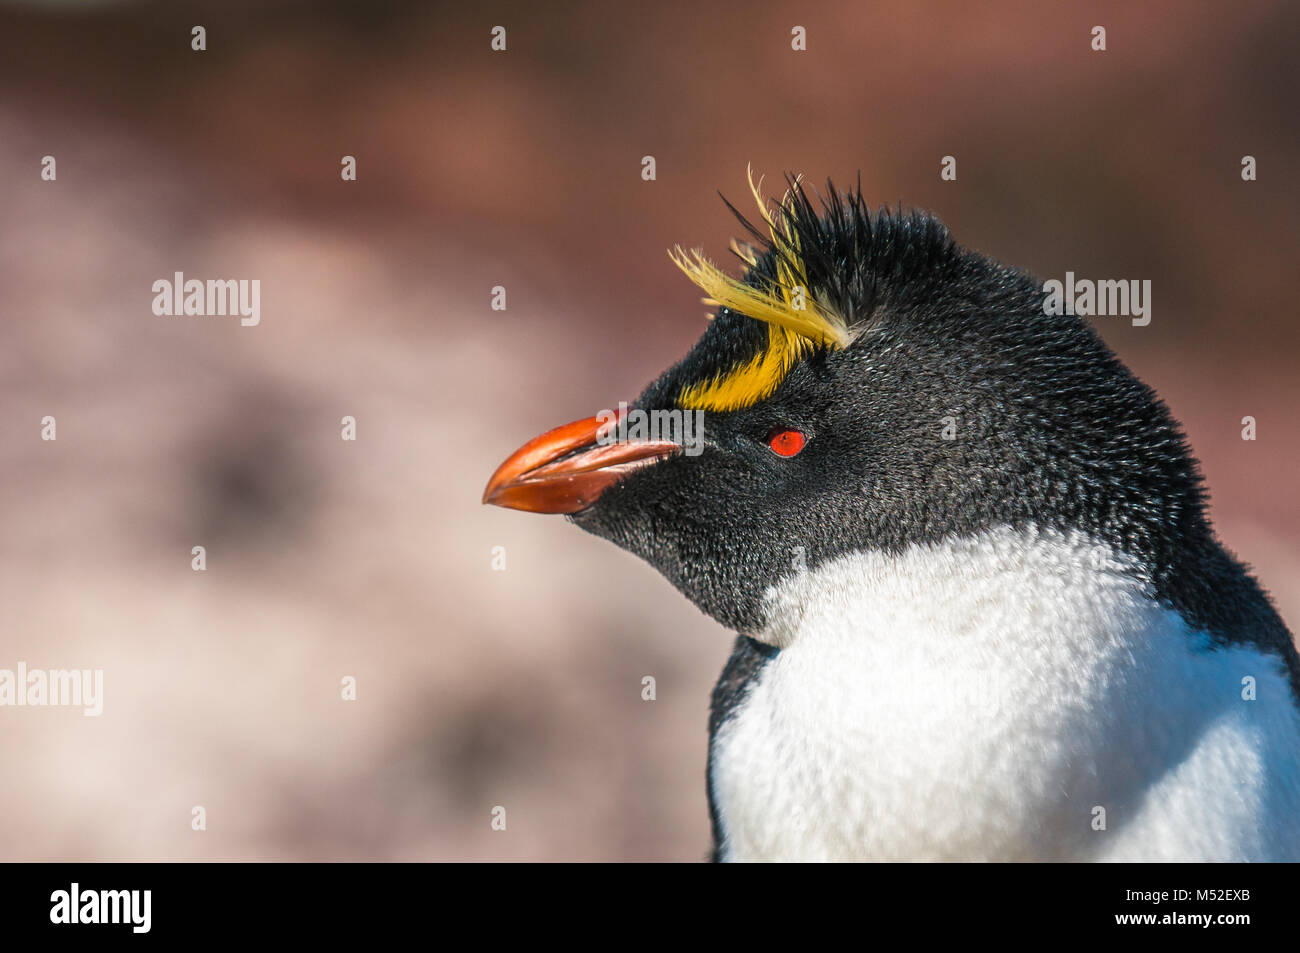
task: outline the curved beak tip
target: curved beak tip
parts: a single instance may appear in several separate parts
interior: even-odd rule
[[[611,421],[605,415],[572,422],[544,433],[523,445],[497,468],[484,489],[481,503],[532,512],[573,514],[591,506],[607,488],[620,480],[629,472],[674,455],[683,449],[677,442],[661,440],[604,442]]]

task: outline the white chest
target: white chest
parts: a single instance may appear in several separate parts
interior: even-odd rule
[[[1211,649],[1174,614],[1158,606],[1113,554],[1084,539],[1003,530],[978,538],[911,550],[899,558],[860,553],[796,576],[769,593],[771,625],[758,638],[781,647],[715,740],[713,782],[724,837],[723,857],[730,860],[1201,859],[1279,859],[1300,854],[1300,783],[1296,775],[1300,720],[1279,660],[1248,648]],[[1243,700],[1244,678],[1254,678],[1255,701]]]

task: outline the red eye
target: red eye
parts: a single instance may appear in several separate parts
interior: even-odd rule
[[[776,454],[783,457],[791,457],[798,454],[803,448],[806,440],[804,434],[796,430],[785,430],[777,429],[769,437],[769,445]]]

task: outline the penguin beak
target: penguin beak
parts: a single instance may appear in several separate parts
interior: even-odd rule
[[[616,441],[619,416],[608,414],[576,421],[551,430],[524,444],[499,466],[487,484],[482,499],[482,503],[531,512],[572,514],[591,506],[605,490],[630,472],[681,452],[682,445],[668,440]]]

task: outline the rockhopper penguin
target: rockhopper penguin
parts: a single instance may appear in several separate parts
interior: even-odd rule
[[[941,222],[925,213],[868,209],[859,189],[813,197],[793,179],[781,203],[760,203],[754,245],[732,245],[746,267],[738,281],[694,251],[673,259],[707,294],[717,313],[690,353],[645,390],[629,411],[703,411],[702,453],[687,455],[673,439],[609,442],[609,415],[569,424],[527,443],[492,475],[483,501],[526,511],[556,513],[646,559],[707,614],[740,634],[713,694],[707,779],[716,860],[1300,860],[1300,662],[1290,634],[1256,581],[1218,542],[1209,523],[1202,480],[1179,427],[1160,400],[1124,366],[1081,317],[1046,314],[1041,281],[956,245]]]

